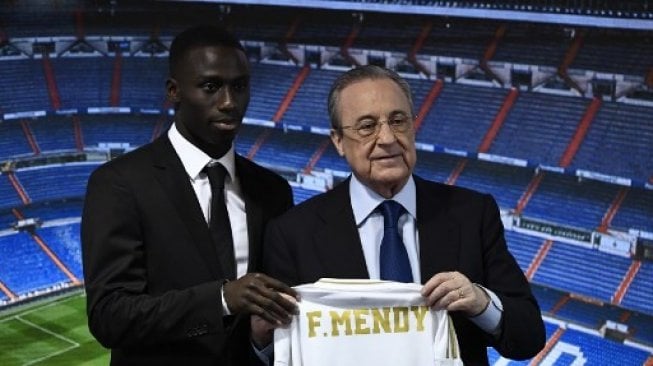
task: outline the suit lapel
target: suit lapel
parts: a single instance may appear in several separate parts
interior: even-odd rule
[[[249,184],[255,181],[256,177],[254,177],[248,167],[244,162],[244,158],[236,153],[235,159],[236,173],[238,176],[245,204],[248,238],[248,267],[247,272],[251,272],[259,270],[258,264],[260,259],[261,246],[263,233],[262,231],[264,219],[263,215],[264,213],[260,203],[252,199],[252,190],[257,188]]]
[[[217,278],[223,277],[218,264],[219,260],[200,206],[187,174],[166,134],[153,143],[153,161],[156,178],[163,188],[167,198],[172,202],[192,242],[207,265],[211,273]]]
[[[426,282],[435,274],[445,271],[453,271],[458,267],[460,252],[460,225],[450,219],[446,214],[451,203],[444,191],[444,187],[438,184],[428,182],[414,175],[416,185],[417,207],[417,224],[419,232],[420,254],[420,266],[422,282]]]
[[[324,267],[323,273],[335,278],[369,278],[361,243],[350,203],[349,188],[349,179],[336,186],[332,191],[326,193],[331,196],[324,200],[324,205],[318,214],[324,222],[323,229],[316,231],[314,238],[315,249]]]

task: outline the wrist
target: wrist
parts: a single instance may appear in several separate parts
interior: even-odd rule
[[[482,295],[481,295],[484,301],[481,306],[479,306],[477,310],[470,315],[468,315],[468,317],[473,318],[479,316],[485,312],[488,308],[491,302],[491,299],[489,295],[482,286],[476,283],[473,283],[474,287],[474,291],[476,292],[480,291]]]

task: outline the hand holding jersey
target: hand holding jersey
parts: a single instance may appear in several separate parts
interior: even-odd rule
[[[455,330],[446,310],[429,309],[420,293],[421,286],[416,284],[365,280],[323,280],[312,284],[302,285],[295,288],[303,300],[298,304],[299,314],[294,316],[290,326],[275,330],[275,366],[290,365],[352,365],[373,364],[378,366],[389,365],[462,365]]]

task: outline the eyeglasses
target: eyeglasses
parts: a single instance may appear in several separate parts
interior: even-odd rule
[[[412,123],[413,119],[412,117],[401,114],[400,115],[396,115],[385,121],[370,119],[364,119],[351,126],[341,126],[340,130],[350,129],[354,131],[362,138],[367,138],[378,135],[381,129],[381,124],[386,123],[394,133],[404,133],[408,131]]]

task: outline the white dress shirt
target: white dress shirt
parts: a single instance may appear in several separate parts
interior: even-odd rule
[[[350,197],[354,216],[360,238],[368,272],[370,279],[380,279],[379,261],[380,257],[380,248],[383,237],[384,229],[383,213],[374,210],[386,199],[363,184],[352,173],[350,183]],[[392,199],[402,205],[406,211],[398,219],[398,227],[408,255],[414,283],[422,283],[420,270],[419,251],[419,235],[417,226],[416,191],[415,183],[411,175],[406,184]],[[490,304],[481,314],[469,319],[486,332],[493,334],[498,334],[502,311],[501,301],[493,292],[479,285],[490,297]]]
[[[249,252],[249,241],[247,227],[246,207],[235,170],[235,154],[233,144],[226,154],[217,160],[213,159],[183,137],[173,123],[169,131],[168,136],[188,175],[189,179],[199,203],[208,226],[210,219],[210,212],[212,193],[208,176],[202,172],[205,166],[214,162],[218,162],[224,166],[228,174],[225,178],[225,201],[231,225],[237,274],[237,279],[247,273]],[[229,315],[230,311],[226,303],[222,287],[220,288],[224,315]]]

